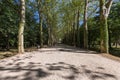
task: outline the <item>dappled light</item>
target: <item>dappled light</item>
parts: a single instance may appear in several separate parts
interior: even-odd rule
[[[0,0],[0,80],[120,80],[120,11],[120,0]]]
[[[120,66],[118,63],[101,57],[102,58],[98,58],[101,56],[91,53],[88,52],[90,51],[83,50],[79,50],[71,46],[62,45],[58,45],[58,46],[51,48],[47,48],[39,49],[38,51],[28,52],[25,54],[21,55],[17,55],[13,57],[6,59],[0,60],[0,76],[1,74],[0,80],[38,80],[54,80],[52,79],[58,80],[56,79],[63,80],[85,80],[83,79],[90,80],[119,80],[119,70],[118,70],[117,74],[113,72],[110,72],[112,69],[111,67],[114,66],[113,64],[118,64],[118,65],[116,65],[113,69],[114,70],[115,67],[118,69],[117,67]],[[99,62],[99,59],[103,61],[98,63],[100,65],[96,65],[96,64],[97,59]],[[108,63],[105,62],[108,62],[112,63],[109,65],[113,65],[111,66],[105,64],[107,64]],[[86,60],[81,60],[84,58]],[[105,60],[107,61],[103,62]],[[96,61],[94,61],[95,59]],[[50,53],[52,54],[49,54]]]
[[[54,63],[50,64],[52,63],[47,63],[44,65],[40,64],[42,63],[28,62],[29,63],[20,62],[19,60],[15,60],[18,62],[13,63],[9,63],[3,66],[7,66],[5,67],[0,67],[0,76],[1,74],[0,80],[17,80],[15,79],[20,80],[39,80],[39,79],[43,80],[54,79],[55,77],[60,79],[63,80],[74,80],[81,79],[87,76],[89,80],[96,80],[100,79],[105,80],[117,80],[116,76],[113,74],[103,72],[105,69],[102,67],[96,67],[95,71],[93,70],[86,69],[90,67],[86,65],[81,65],[77,66],[63,62]],[[11,75],[11,74],[15,74],[16,75]],[[25,65],[25,66],[22,65],[26,64]],[[52,75],[52,79],[51,77]],[[5,74],[2,74],[3,73]]]

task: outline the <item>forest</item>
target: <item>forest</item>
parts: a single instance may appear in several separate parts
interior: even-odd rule
[[[14,50],[18,52],[16,53],[24,53],[25,49],[30,48],[39,48],[46,47],[44,46],[50,47],[54,46],[59,43],[69,45],[76,47],[93,50],[96,51],[103,53],[111,53],[115,55],[120,56],[119,52],[120,48],[120,18],[120,12],[119,14],[120,6],[120,1],[118,0],[0,0],[0,50],[1,52],[5,51],[9,51]]]

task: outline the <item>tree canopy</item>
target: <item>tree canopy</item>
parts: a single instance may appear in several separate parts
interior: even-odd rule
[[[41,48],[45,46],[43,45],[53,46],[57,43],[62,43],[78,47],[92,49],[107,53],[109,53],[109,49],[115,46],[115,45],[118,47],[120,43],[120,35],[119,37],[120,31],[120,15],[119,17],[120,2],[117,0],[113,1],[113,0],[65,0],[0,0],[0,50],[10,50],[10,49],[19,47],[18,50],[21,48],[26,48],[40,46]],[[22,3],[24,2],[25,4]],[[22,26],[24,27],[19,27]],[[22,35],[21,37],[19,36]]]

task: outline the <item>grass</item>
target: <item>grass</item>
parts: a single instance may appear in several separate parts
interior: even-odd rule
[[[0,51],[0,59],[2,59],[13,56],[17,54],[18,54],[18,50],[16,49],[11,49],[8,51]],[[31,48],[26,48],[25,51],[26,52],[36,51],[38,49],[34,47],[29,47]]]
[[[120,47],[118,48],[113,47],[110,51],[110,54],[107,54],[105,53],[99,55],[103,55],[101,56],[106,57],[113,60],[118,61],[120,62]]]
[[[7,51],[5,52],[0,52],[0,59],[6,58],[9,57],[16,55],[17,54]]]
[[[120,57],[120,48],[113,48],[110,50],[110,54],[114,55],[115,56]]]
[[[113,47],[110,49],[110,54],[112,55],[120,58],[120,46],[119,46],[116,48],[115,46],[111,46]],[[96,47],[90,48],[90,50],[94,50],[95,51],[100,52],[100,47],[98,46],[94,46]]]
[[[103,54],[99,54],[102,56],[113,60],[118,61],[120,62],[120,58],[118,56],[110,55],[112,54],[101,53]]]
[[[115,46],[111,46],[113,47],[110,49],[110,54],[103,53],[99,55],[102,55],[100,56],[106,57],[110,59],[115,60],[120,62],[120,46],[119,46],[116,48]],[[100,53],[100,49],[99,46],[96,46],[92,48],[89,50],[93,50],[98,52],[99,53]]]

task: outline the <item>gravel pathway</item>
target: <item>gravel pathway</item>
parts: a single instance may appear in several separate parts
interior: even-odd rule
[[[0,60],[0,80],[120,80],[120,63],[116,61],[111,60],[101,56],[92,51],[87,51],[80,49],[75,49],[71,47],[67,46],[57,46],[53,48],[44,48],[37,51],[29,52],[25,53],[27,54],[17,55],[16,56],[6,59]]]

